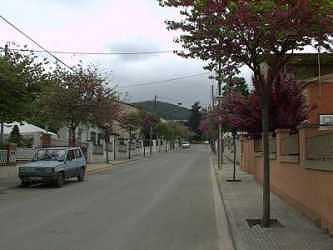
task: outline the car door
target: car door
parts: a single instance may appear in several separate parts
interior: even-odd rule
[[[74,159],[75,161],[75,156],[73,150],[68,150],[66,157],[65,166],[65,177],[68,178],[72,177],[74,173],[74,168],[75,164]]]
[[[74,166],[75,176],[78,176],[80,173],[82,165],[83,167],[82,161],[82,157],[83,159],[82,153],[80,149],[76,149],[74,150],[75,154]]]

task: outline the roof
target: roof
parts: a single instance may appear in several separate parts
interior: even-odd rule
[[[14,126],[17,125],[19,128],[20,134],[24,135],[25,134],[43,133],[46,134],[46,133],[57,136],[56,135],[56,134],[45,130],[39,127],[28,123],[24,121],[23,122],[19,122],[7,123],[4,124],[4,134],[10,134]]]
[[[296,65],[314,65],[318,64],[318,53],[294,53],[288,62],[287,64]],[[320,56],[320,63],[323,65],[333,65],[333,53],[321,53]]]
[[[318,53],[295,53],[293,54],[292,54],[287,63],[287,65],[314,65],[318,64]],[[320,61],[322,65],[333,65],[333,53],[320,53]],[[274,63],[274,59],[276,58],[276,55],[270,55],[267,60],[267,64]]]

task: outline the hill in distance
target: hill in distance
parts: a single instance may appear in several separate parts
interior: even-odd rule
[[[156,105],[156,108],[154,107],[155,105],[154,101],[144,101],[142,102],[132,103],[146,111],[159,116],[160,117],[166,120],[188,120],[190,116],[191,112],[189,109],[173,104],[168,103],[164,102],[160,102],[158,101]]]

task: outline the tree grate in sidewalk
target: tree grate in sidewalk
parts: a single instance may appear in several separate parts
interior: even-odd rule
[[[261,228],[262,224],[262,220],[260,219],[246,219],[248,225],[251,229],[254,226],[260,226]],[[271,219],[270,222],[270,227],[273,228],[283,228],[284,226],[276,219]]]

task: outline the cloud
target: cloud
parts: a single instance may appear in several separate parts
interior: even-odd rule
[[[178,10],[159,7],[157,0],[75,0],[32,0],[22,8],[23,0],[9,0],[2,4],[2,14],[21,28],[47,48],[52,50],[79,51],[137,51],[174,50],[178,46],[173,41],[177,33],[168,31],[164,22],[167,19],[174,19],[178,17]],[[198,60],[189,60],[181,58],[173,54],[161,54],[157,55],[125,55],[119,56],[111,55],[105,56],[57,55],[69,65],[73,65],[82,60],[84,64],[95,64],[110,75],[111,81],[119,86],[159,80],[195,74],[203,72],[203,63]],[[209,102],[209,90],[211,82],[204,76],[178,81],[173,83],[156,85],[145,87],[119,88],[123,92],[128,91],[133,100],[152,99],[155,94],[171,100],[177,99],[189,106],[195,101],[199,100],[204,104]],[[8,41],[15,41],[21,45],[26,44],[33,49],[37,49],[37,47],[19,34],[5,23],[0,23],[1,45]]]

